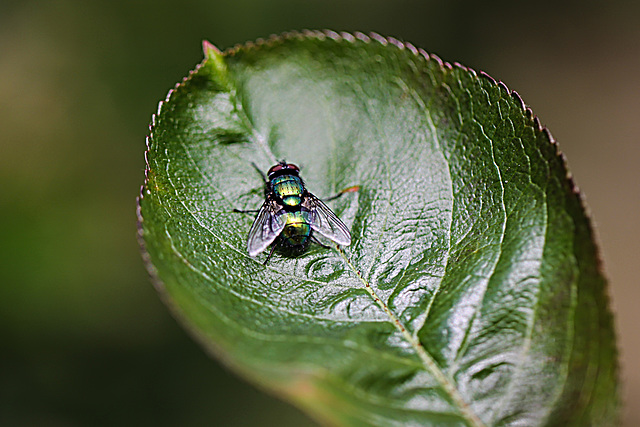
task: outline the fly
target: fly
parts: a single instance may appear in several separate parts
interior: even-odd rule
[[[282,161],[270,168],[266,176],[254,165],[263,178],[265,185],[265,201],[259,210],[242,210],[234,209],[235,212],[248,213],[258,212],[247,237],[247,249],[250,256],[254,257],[273,244],[272,248],[264,264],[266,265],[278,245],[299,250],[304,250],[311,240],[326,247],[312,236],[314,231],[342,246],[349,246],[351,242],[351,236],[347,227],[332,211],[324,202],[305,189],[304,181],[299,176],[299,166]],[[346,189],[326,200],[333,200],[348,192],[358,191],[359,186],[354,186]]]

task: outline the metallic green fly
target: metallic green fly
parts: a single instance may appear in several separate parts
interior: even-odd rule
[[[278,245],[296,250],[304,250],[311,240],[326,248],[313,235],[314,231],[340,245],[347,246],[351,244],[351,236],[347,227],[331,210],[326,204],[307,190],[303,181],[299,174],[299,166],[282,161],[270,168],[266,176],[254,165],[263,178],[265,187],[265,200],[260,210],[242,210],[234,209],[235,212],[248,213],[258,212],[247,237],[247,249],[250,256],[254,257],[265,250],[269,245],[273,246],[264,264],[266,265]],[[359,186],[354,186],[346,189],[326,200],[333,200],[348,192],[358,191]]]

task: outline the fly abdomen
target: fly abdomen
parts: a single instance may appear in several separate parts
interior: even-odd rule
[[[311,218],[310,213],[307,209],[303,208],[301,210],[283,213],[286,215],[286,223],[282,232],[281,237],[284,242],[287,246],[304,248],[311,234]]]

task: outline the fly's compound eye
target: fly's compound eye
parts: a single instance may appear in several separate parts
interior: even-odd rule
[[[299,172],[300,170],[298,166],[293,164],[289,164],[282,162],[278,164],[271,167],[266,175],[270,176],[274,173],[283,170],[292,170],[296,172]]]
[[[283,165],[282,164],[279,164],[272,166],[269,170],[267,174],[267,175],[271,175],[271,174],[280,170],[283,169]]]

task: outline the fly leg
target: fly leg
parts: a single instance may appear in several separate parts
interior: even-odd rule
[[[261,176],[263,180],[265,183],[268,182],[268,178],[267,177],[261,169],[253,162],[251,162],[252,165]]]
[[[251,162],[251,163],[255,170],[259,173],[262,178],[263,181],[264,193],[266,197],[269,194],[270,190],[270,185],[269,180],[266,174],[253,162]]]
[[[234,207],[233,212],[240,213],[251,214],[255,214],[259,212],[260,211],[259,209],[245,210],[235,209]]]
[[[272,248],[267,258],[263,264],[265,267],[272,256],[275,250],[277,245],[277,241],[273,243]]]
[[[360,190],[360,186],[359,185],[355,185],[344,189],[337,194],[331,197],[324,199],[324,201],[329,201],[334,200],[342,196],[343,194],[351,192],[356,192]]]

